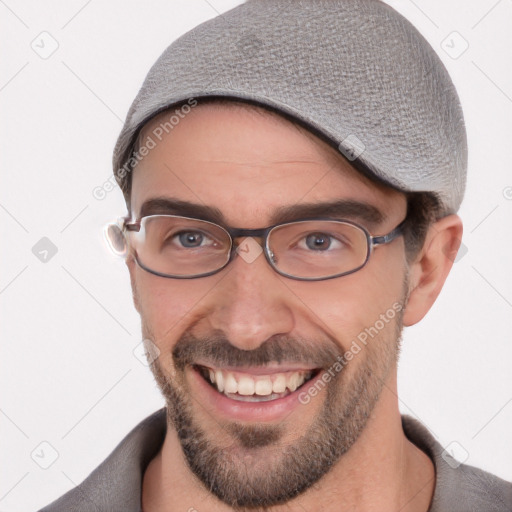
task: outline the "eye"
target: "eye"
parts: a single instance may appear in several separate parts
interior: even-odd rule
[[[327,233],[321,232],[313,232],[315,233],[310,233],[301,239],[297,244],[299,248],[303,249],[312,250],[318,252],[324,252],[330,249],[339,249],[344,247],[346,245],[344,243],[333,236]]]
[[[170,236],[167,240],[174,244],[180,245],[185,248],[194,248],[207,246],[211,246],[216,244],[214,240],[203,233],[199,231],[181,231]]]

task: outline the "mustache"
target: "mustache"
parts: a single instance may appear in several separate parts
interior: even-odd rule
[[[303,364],[312,368],[329,368],[338,358],[343,356],[343,350],[332,340],[314,341],[310,339],[294,338],[284,335],[274,335],[255,349],[244,350],[232,345],[220,330],[206,336],[199,338],[189,332],[184,334],[177,342],[172,352],[172,356],[176,368],[183,371],[186,365],[193,365],[199,362],[215,367],[230,366],[235,367],[264,366],[272,363]]]

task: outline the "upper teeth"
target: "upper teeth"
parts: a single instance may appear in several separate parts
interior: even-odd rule
[[[247,374],[233,373],[228,371],[208,369],[209,380],[217,387],[218,391],[226,393],[236,393],[247,396],[251,395],[266,396],[276,393],[283,393],[288,389],[293,392],[312,376],[312,371],[299,371],[282,373],[278,373],[270,375],[259,375],[255,376]]]

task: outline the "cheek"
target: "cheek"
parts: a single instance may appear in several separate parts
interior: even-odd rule
[[[343,350],[347,350],[355,339],[364,339],[367,332],[375,333],[376,324],[380,336],[395,329],[395,322],[397,314],[402,307],[401,303],[403,299],[403,268],[398,258],[390,256],[388,265],[370,265],[353,274],[336,279],[310,283],[306,286],[292,283],[288,285],[305,306],[309,320],[336,340]]]
[[[140,269],[136,269],[136,283],[143,322],[147,324],[161,349],[170,345],[201,316],[202,306],[209,292],[219,282],[219,277],[215,276],[198,280],[190,279],[168,279],[150,274]]]

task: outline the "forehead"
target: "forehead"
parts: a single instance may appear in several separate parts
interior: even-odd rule
[[[135,167],[132,179],[132,196],[133,214],[137,216],[145,202],[156,197],[168,197],[218,208],[228,222],[249,227],[251,223],[261,226],[264,221],[270,219],[274,210],[284,206],[344,199],[372,204],[386,216],[405,204],[405,195],[372,181],[353,168],[347,160],[325,142],[301,127],[295,125],[277,114],[250,106],[233,103],[225,105],[210,104],[198,105],[185,115],[177,116],[174,110],[164,112],[149,122],[139,136],[140,144],[153,147]]]

